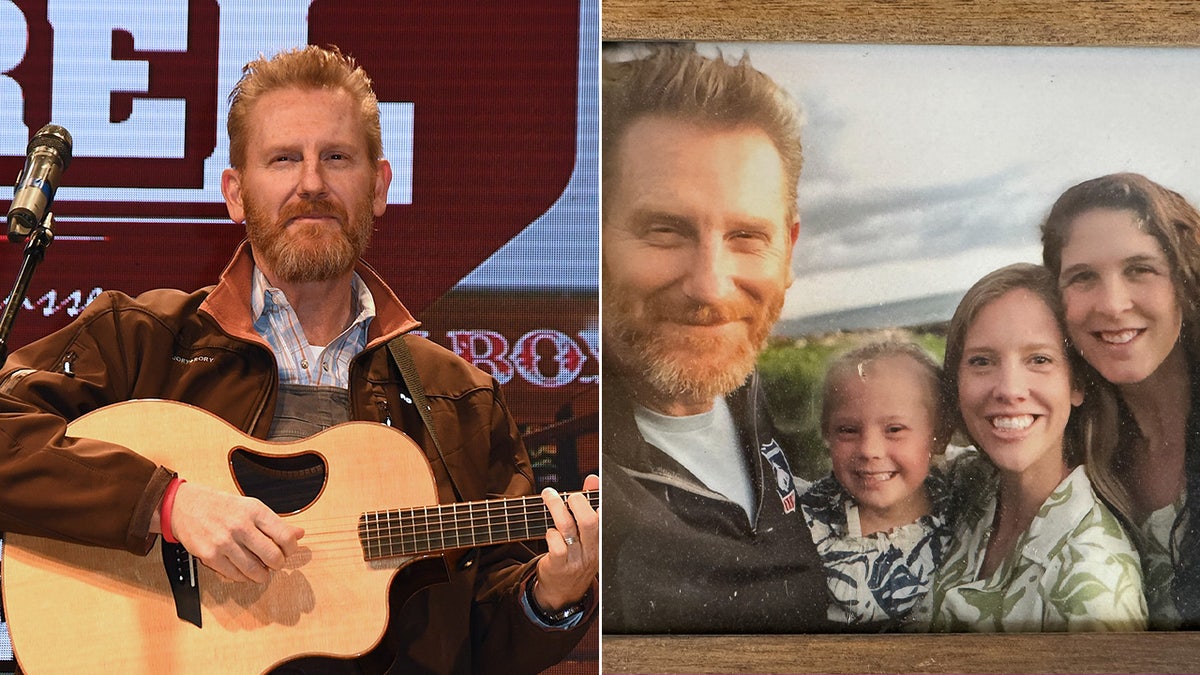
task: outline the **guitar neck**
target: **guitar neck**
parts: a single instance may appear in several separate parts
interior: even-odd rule
[[[359,516],[358,535],[366,560],[373,560],[528,540],[542,537],[553,525],[553,519],[540,495],[513,498],[426,506],[407,509],[369,512]],[[599,492],[595,490],[582,491],[593,508],[599,508]],[[563,500],[573,493],[562,493]]]

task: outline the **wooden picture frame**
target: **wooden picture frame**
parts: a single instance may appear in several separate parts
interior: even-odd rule
[[[792,41],[796,42],[1003,45],[1200,46],[1200,5],[1159,0],[1089,0],[954,2],[931,0],[852,1],[833,3],[816,0],[754,2],[750,0],[602,0],[602,40]],[[601,654],[603,673],[823,672],[828,673],[884,672],[891,673],[1105,673],[1193,672],[1200,668],[1200,633],[1180,631],[1152,633],[997,635],[933,635],[603,636]]]

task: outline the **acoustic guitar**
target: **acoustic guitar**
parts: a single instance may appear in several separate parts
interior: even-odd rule
[[[249,464],[277,474],[311,473],[306,467],[323,466],[311,495],[282,509],[263,500],[305,531],[300,550],[265,584],[228,582],[192,558],[181,546],[157,542],[148,556],[18,534],[5,536],[1,577],[4,607],[17,659],[23,671],[31,675],[104,671],[137,674],[260,673],[300,656],[354,657],[370,650],[382,637],[388,622],[388,590],[394,579],[410,592],[448,578],[443,553],[542,537],[554,522],[539,496],[438,505],[434,477],[421,449],[402,432],[377,423],[354,422],[338,425],[302,441],[278,444],[251,438],[207,411],[176,402],[140,400],[107,406],[69,424],[68,435],[100,439],[123,445],[197,483],[232,492],[243,491],[237,465]],[[593,506],[598,505],[598,492],[586,491]]]

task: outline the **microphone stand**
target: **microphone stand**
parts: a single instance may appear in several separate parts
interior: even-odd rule
[[[44,258],[45,252],[54,239],[53,228],[54,215],[48,211],[41,225],[33,230],[27,239],[22,264],[13,287],[6,300],[3,313],[0,317],[0,365],[7,359],[9,338],[17,313],[23,305],[33,273]]]

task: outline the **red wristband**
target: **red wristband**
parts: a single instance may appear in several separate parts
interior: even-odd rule
[[[176,476],[169,484],[164,494],[161,505],[160,512],[160,527],[163,540],[168,543],[177,544],[180,542],[174,537],[171,525],[171,516],[178,487],[187,481]]]

